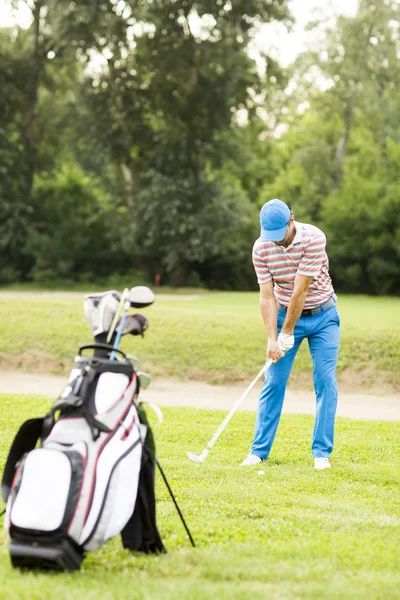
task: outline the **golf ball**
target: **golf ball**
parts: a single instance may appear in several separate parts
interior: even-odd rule
[[[265,472],[263,470],[259,470],[258,473],[258,475],[265,475]]]

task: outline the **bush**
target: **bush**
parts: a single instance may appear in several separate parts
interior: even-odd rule
[[[77,281],[82,280],[89,281],[108,276],[119,268],[127,269],[133,262],[132,257],[126,256],[121,249],[122,245],[113,227],[111,204],[105,195],[98,188],[95,181],[84,175],[78,167],[68,165],[50,179],[41,179],[35,184],[34,199],[35,204],[34,219],[29,234],[27,245],[34,262],[30,275],[31,280],[43,283],[61,279]]]

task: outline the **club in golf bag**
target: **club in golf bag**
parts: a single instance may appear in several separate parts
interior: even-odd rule
[[[127,315],[127,312],[130,307],[137,308],[144,308],[152,304],[155,299],[153,292],[145,286],[136,286],[130,289],[126,288],[121,295],[115,290],[111,290],[103,293],[91,294],[86,295],[84,299],[84,312],[87,320],[92,330],[96,343],[111,345],[114,349],[118,348],[119,343],[122,336],[127,334],[138,335],[143,335],[148,327],[147,319],[142,315],[137,314],[133,315]],[[99,354],[104,356],[104,351]]]
[[[197,455],[191,452],[187,452],[187,457],[193,462],[200,463],[204,462],[216,442],[242,403],[258,381],[265,373],[272,363],[270,359],[263,367],[232,408],[221,424],[200,455]]]
[[[117,349],[122,335],[123,334],[128,311],[131,306],[137,308],[143,308],[152,304],[155,299],[153,292],[145,286],[136,286],[129,291],[125,289],[121,301],[123,300],[123,312],[119,323],[117,326],[115,340],[113,345],[114,349],[110,356],[111,361],[115,358],[115,349]],[[128,328],[128,332],[132,333]]]

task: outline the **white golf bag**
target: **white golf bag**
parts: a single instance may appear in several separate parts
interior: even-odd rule
[[[105,541],[119,534],[133,516],[138,494],[138,485],[146,449],[143,445],[141,433],[147,428],[140,423],[135,402],[139,392],[139,378],[128,358],[119,350],[120,360],[82,356],[83,351],[91,348],[99,350],[99,345],[83,346],[76,357],[69,384],[45,417],[29,420],[21,426],[10,451],[2,480],[2,496],[7,502],[5,528],[10,538],[10,553],[13,566],[49,568],[62,570],[79,569],[85,553],[101,547]],[[157,537],[154,551],[164,551],[155,524],[154,479],[154,463],[150,476],[150,488],[153,484],[154,527]],[[42,443],[35,449],[39,437]],[[142,519],[139,514],[136,524]]]

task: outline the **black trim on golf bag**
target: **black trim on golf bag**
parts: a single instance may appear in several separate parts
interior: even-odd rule
[[[143,552],[166,552],[155,524],[154,463],[151,452],[141,438],[141,424],[145,419],[144,411],[136,406],[140,383],[131,363],[123,352],[118,351],[123,360],[112,361],[107,358],[81,356],[84,350],[91,349],[98,353],[110,350],[110,346],[91,345],[80,347],[69,384],[45,417],[29,420],[22,425],[12,444],[2,479],[2,495],[7,504],[5,527],[10,537],[10,553],[13,566],[48,568],[60,570],[78,569],[86,552],[99,548],[107,540],[121,532],[124,547]],[[147,437],[151,431],[147,424]],[[40,438],[40,447],[35,447]]]

